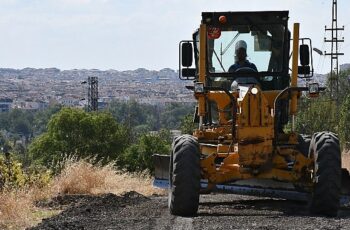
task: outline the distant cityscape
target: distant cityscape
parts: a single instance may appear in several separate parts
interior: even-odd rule
[[[31,68],[19,69],[21,70],[14,69],[2,68],[0,71],[0,111],[7,111],[14,108],[30,110],[39,110],[55,104],[72,107],[85,107],[87,104],[88,85],[86,84],[88,77],[98,77],[99,106],[103,107],[114,100],[125,101],[134,100],[140,103],[163,105],[174,102],[187,103],[194,102],[193,93],[184,87],[191,82],[179,80],[177,71],[167,68],[157,71],[152,71],[141,68],[135,70],[125,71],[110,70],[104,71],[96,69],[87,70],[83,69],[65,70],[62,71],[56,68],[37,69]]]
[[[88,70],[84,69],[62,70],[55,68],[36,69],[32,68],[16,69],[4,68],[0,68],[0,112],[7,111],[15,108],[29,110],[39,110],[47,107],[51,105],[59,104],[64,106],[84,108],[87,104],[88,85],[86,83],[88,77],[98,77],[99,107],[104,107],[114,100],[125,101],[134,100],[140,103],[144,103],[156,105],[163,105],[174,102],[185,103],[191,103],[195,101],[192,92],[184,87],[192,82],[188,81],[181,81],[178,77],[178,72],[169,68],[165,68],[159,71],[149,70],[142,68],[126,71],[108,70],[104,71],[96,69],[92,69]],[[315,74],[314,81],[324,86],[327,80],[327,75]],[[350,64],[344,64],[340,66],[340,70],[350,69]],[[307,82],[300,80],[298,84],[303,85]]]

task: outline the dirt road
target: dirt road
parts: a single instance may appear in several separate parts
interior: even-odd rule
[[[144,229],[228,229],[350,229],[350,207],[343,207],[339,213],[338,218],[330,218],[311,216],[306,212],[306,203],[301,203],[282,200],[225,194],[207,195],[202,195],[200,201],[200,206],[198,216],[191,218],[178,217],[170,215],[167,206],[167,197],[163,196],[159,196],[145,197],[133,191],[122,196],[118,196],[111,194],[107,194],[99,197],[87,196],[69,196],[59,197],[52,202],[45,204],[39,204],[53,207],[63,205],[68,205],[68,208],[60,214],[51,218],[43,220],[44,221],[33,229]]]

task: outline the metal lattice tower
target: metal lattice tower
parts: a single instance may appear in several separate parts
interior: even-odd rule
[[[331,44],[331,52],[329,53],[328,54],[325,50],[325,55],[327,55],[331,56],[331,64],[330,79],[329,77],[330,83],[330,89],[331,97],[336,100],[338,99],[339,84],[338,77],[339,71],[338,56],[343,55],[344,55],[344,53],[340,53],[338,43],[340,42],[344,42],[344,38],[340,39],[338,39],[338,31],[344,30],[344,25],[342,28],[338,28],[337,21],[337,0],[333,0],[332,9],[332,24],[331,28],[327,28],[327,26],[325,26],[325,31],[331,31],[331,39],[328,39],[324,38],[325,43],[326,42],[330,42]]]
[[[98,78],[96,77],[88,77],[88,111],[97,111],[98,109]]]

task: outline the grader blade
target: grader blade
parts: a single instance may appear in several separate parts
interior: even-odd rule
[[[305,192],[300,192],[293,189],[289,189],[282,187],[274,187],[272,188],[256,186],[248,186],[248,184],[242,185],[244,184],[231,183],[227,184],[219,184],[211,191],[242,195],[275,198],[290,200],[307,202],[312,194]],[[153,182],[153,186],[158,188],[165,189],[169,188],[169,179],[160,179],[155,178]],[[342,193],[340,199],[340,204],[344,206],[346,205],[350,205],[350,194],[348,193],[346,194]],[[206,181],[201,181],[201,188],[206,189],[208,185]]]
[[[246,180],[241,180],[234,183],[223,184],[219,184],[214,187],[212,191],[236,194],[243,195],[248,195],[264,197],[279,198],[290,200],[303,201],[307,201],[311,195],[310,193],[302,192],[297,191],[294,186],[290,183],[280,182],[272,180],[265,180],[250,179]],[[164,155],[154,154],[153,157],[155,169],[153,185],[155,187],[163,189],[169,189],[169,171],[170,155]],[[340,203],[343,205],[350,205],[350,175],[348,169],[342,168],[341,195]],[[207,180],[201,180],[201,187],[204,191],[208,186]]]
[[[153,157],[155,169],[155,179],[164,180],[168,180],[169,178],[169,169],[170,157],[171,156],[167,155],[154,154]]]

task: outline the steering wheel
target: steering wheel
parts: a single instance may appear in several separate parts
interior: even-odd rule
[[[260,84],[258,78],[254,76],[238,76],[233,80],[238,82],[238,84]],[[257,73],[257,70],[254,69],[249,67],[242,67],[235,70],[235,73]],[[241,82],[239,82],[238,80],[239,78]]]
[[[237,69],[236,68],[235,73],[251,73],[256,72],[258,71],[250,67],[241,67]]]

